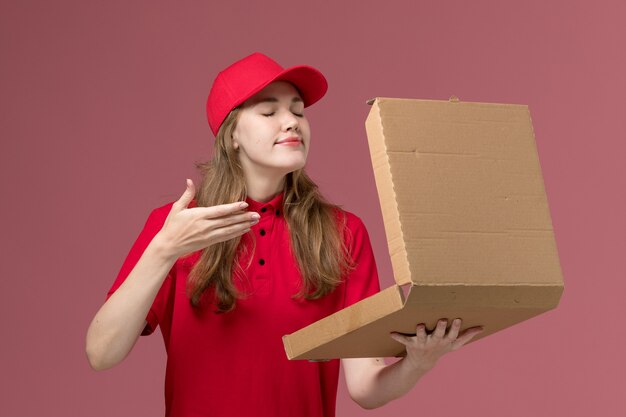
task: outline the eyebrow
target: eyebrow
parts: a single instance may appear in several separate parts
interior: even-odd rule
[[[260,98],[252,101],[252,105],[256,105],[260,103],[270,102],[271,103],[277,103],[279,100],[275,97],[266,97],[264,98]],[[292,99],[292,103],[301,102],[303,102],[303,99],[299,97],[293,97]]]

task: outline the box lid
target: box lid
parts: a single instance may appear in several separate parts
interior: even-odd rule
[[[529,110],[526,105],[461,102],[455,98],[447,101],[388,98],[377,97],[369,102],[372,106],[365,122],[373,166],[395,280],[398,284],[431,285],[453,284],[472,285],[515,285],[519,284],[562,285],[562,276]]]

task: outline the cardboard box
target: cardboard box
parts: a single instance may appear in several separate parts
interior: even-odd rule
[[[476,340],[557,307],[563,288],[562,275],[528,107],[524,105],[461,102],[453,96],[449,101],[379,98],[367,101],[372,106],[365,124],[396,285],[282,338],[288,359],[321,360],[350,357],[388,357],[405,355],[404,346],[391,339],[388,334],[392,331],[415,334],[415,325],[423,322],[431,330],[439,318],[462,318],[464,328],[483,325],[485,329]]]

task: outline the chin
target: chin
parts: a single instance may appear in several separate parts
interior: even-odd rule
[[[302,160],[304,161],[299,161],[296,163],[290,164],[283,167],[286,173],[290,173],[301,169],[305,167],[306,160]]]

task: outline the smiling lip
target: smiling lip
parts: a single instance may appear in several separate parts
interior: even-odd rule
[[[298,143],[302,142],[300,138],[298,137],[289,137],[276,142],[276,144],[281,144]]]

